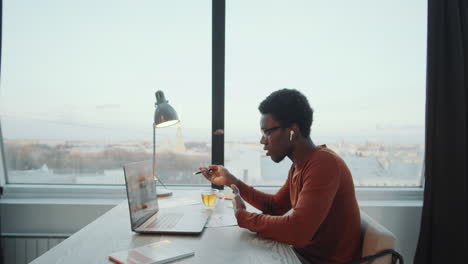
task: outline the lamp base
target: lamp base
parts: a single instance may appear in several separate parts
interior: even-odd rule
[[[173,196],[171,195],[173,194],[172,191],[165,189],[161,189],[157,190],[157,197],[160,198]]]

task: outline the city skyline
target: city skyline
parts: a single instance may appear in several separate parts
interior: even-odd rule
[[[152,154],[152,146],[150,141],[139,141],[108,144],[97,142],[23,141],[19,140],[13,141],[6,142],[6,159],[9,177],[9,182],[20,183],[42,183],[46,182],[80,184],[123,184],[122,166],[136,161],[151,160]],[[422,163],[424,152],[424,144],[391,144],[373,143],[355,144],[343,142],[336,144],[326,145],[345,160],[352,173],[356,186],[416,186],[420,184],[420,178],[422,174]],[[203,143],[185,142],[180,138],[169,141],[159,142],[156,155],[157,173],[164,180],[165,184],[207,184],[202,177],[195,177],[191,174],[201,166],[207,166],[211,161],[211,144]],[[292,164],[288,158],[279,163],[275,163],[268,157],[260,144],[250,143],[230,142],[225,144],[225,159],[224,164],[229,171],[249,184],[260,185],[281,185],[286,178],[288,170]]]

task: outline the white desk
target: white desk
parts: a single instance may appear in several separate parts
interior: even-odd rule
[[[174,241],[195,251],[195,255],[173,263],[300,263],[291,247],[285,244],[262,238],[247,230],[237,226],[205,228],[204,232],[199,236],[183,235],[142,235],[134,233],[130,229],[129,213],[127,202],[125,201],[109,211],[67,239],[32,262],[32,264],[42,264],[61,263],[65,264],[82,263],[114,263],[108,260],[109,253],[130,249],[166,239]],[[171,203],[171,199],[176,200],[182,197],[194,199],[200,199],[197,191],[175,191],[173,197],[167,198],[161,198],[159,204],[163,207]],[[193,205],[195,210],[203,210],[200,204]],[[231,201],[226,201],[222,210],[233,210],[225,206]]]

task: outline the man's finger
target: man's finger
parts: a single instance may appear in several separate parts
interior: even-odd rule
[[[239,195],[239,190],[235,184],[231,184],[231,188],[232,188],[234,196],[235,195]]]
[[[210,181],[211,179],[211,175],[210,175],[206,173],[204,173],[205,178]]]
[[[210,177],[210,174],[209,176],[206,170],[200,170],[203,172],[201,174],[207,179],[211,178]]]

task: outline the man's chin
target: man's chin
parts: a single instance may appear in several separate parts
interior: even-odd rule
[[[278,163],[282,161],[285,157],[286,156],[278,157],[274,157],[270,156],[271,160],[275,162],[276,163]]]

